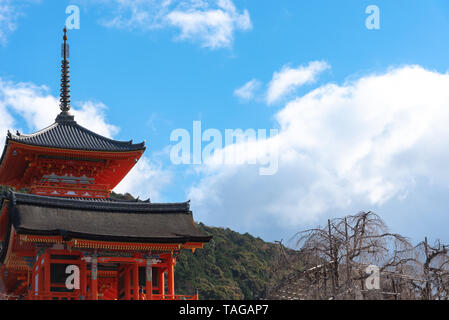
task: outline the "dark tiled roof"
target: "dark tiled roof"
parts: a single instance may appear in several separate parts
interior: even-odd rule
[[[67,196],[65,197],[61,197],[61,198],[73,200],[82,200],[98,202],[118,202],[133,203],[140,202],[149,203],[150,201],[150,199],[149,198],[145,200],[140,200],[139,198],[135,199],[121,199],[112,197],[106,198],[97,198],[77,197],[73,197]]]
[[[34,195],[14,192],[10,192],[7,197],[16,204],[27,204],[39,206],[58,208],[99,211],[130,213],[168,213],[187,214],[191,213],[189,202],[171,203],[154,203],[147,201],[124,201],[113,199],[93,199],[83,198],[81,199]]]
[[[104,151],[110,151],[117,152],[143,150],[145,149],[145,142],[134,144],[131,141],[118,141],[107,138],[91,131],[77,124],[72,116],[67,116],[59,115],[54,123],[48,127],[32,134],[14,134],[8,133],[7,140],[11,140],[30,145],[57,148],[81,150]]]
[[[188,202],[159,204],[146,202],[103,202],[84,200],[75,200],[60,198],[39,196],[12,192],[5,196],[10,200],[9,214],[13,225],[19,234],[61,235],[67,240],[71,238],[111,241],[170,243],[201,242],[208,242],[211,237],[201,233],[194,222]]]

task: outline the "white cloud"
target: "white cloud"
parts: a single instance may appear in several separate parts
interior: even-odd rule
[[[267,97],[267,103],[271,104],[277,101],[298,87],[306,84],[315,82],[317,75],[330,67],[325,61],[314,61],[305,66],[300,66],[297,68],[291,68],[288,66],[284,66],[280,71],[273,74],[273,77],[268,86]]]
[[[0,44],[4,45],[8,42],[8,38],[18,27],[18,21],[20,17],[25,15],[25,9],[31,4],[41,3],[41,0],[0,0]]]
[[[104,112],[107,108],[103,103],[99,102],[95,103],[96,102],[87,101],[79,104],[81,108],[77,109],[72,108],[71,112],[75,117],[76,121],[84,126],[97,133],[104,136],[111,138],[120,131],[117,126],[107,123],[105,118],[105,114]]]
[[[201,8],[189,7],[186,9],[176,9],[168,14],[167,18],[171,25],[181,28],[180,39],[186,39],[198,41],[205,47],[215,48],[228,47],[233,43],[233,35],[235,30],[250,30],[252,26],[248,11],[244,9],[243,13],[238,13],[232,1],[228,0],[218,0],[217,4],[218,8],[214,9],[209,7],[206,2],[202,2],[205,6]]]
[[[103,0],[97,1],[104,5],[104,3],[111,3],[114,7],[114,13],[112,18],[102,20],[102,24],[107,27],[112,27],[120,29],[124,29],[133,30],[138,29],[146,31],[163,27],[164,21],[163,23],[164,18],[169,11],[172,1],[170,0]]]
[[[275,117],[280,129],[279,135],[264,142],[266,148],[278,147],[279,153],[279,168],[277,174],[270,176],[259,176],[258,167],[252,165],[230,166],[209,165],[204,168],[200,182],[192,188],[189,193],[197,218],[212,224],[224,225],[241,230],[253,230],[257,226],[267,229],[276,224],[282,227],[300,226],[305,223],[315,223],[324,213],[331,214],[337,210],[343,211],[355,205],[359,210],[378,206],[407,197],[408,192],[414,189],[418,181],[426,181],[436,186],[445,187],[449,186],[449,125],[449,75],[427,70],[417,66],[405,66],[377,75],[370,75],[342,85],[328,84],[311,91],[307,94],[288,103]]]
[[[113,4],[115,8],[114,15],[112,18],[103,21],[103,26],[134,30],[135,29],[146,31],[161,28],[174,27],[180,29],[180,33],[177,38],[181,40],[189,40],[200,43],[202,47],[214,48],[230,47],[234,38],[234,34],[236,30],[246,31],[252,29],[252,24],[248,11],[244,10],[240,13],[231,0],[190,0],[186,1],[174,0],[138,0],[134,1],[126,0],[104,0],[100,2],[105,2]]]
[[[7,40],[8,35],[14,31],[17,27],[17,19],[19,15],[18,11],[16,9],[13,5],[11,0],[0,0],[0,43],[5,44]]]
[[[35,130],[38,128],[43,128],[49,125],[53,119],[49,118],[49,115],[57,115],[58,105],[58,99],[48,93],[48,88],[44,86],[38,86],[31,83],[16,83],[0,79],[0,106],[2,110],[2,117],[9,119],[5,124],[0,127],[0,132],[6,132],[7,129],[17,129],[17,122],[15,118],[18,116],[23,118],[29,127]]]
[[[9,129],[13,126],[17,125],[12,116],[11,111],[24,119],[30,129],[35,130],[41,129],[51,124],[54,120],[59,112],[59,99],[49,93],[49,89],[45,86],[38,86],[32,83],[26,82],[16,83],[9,81],[0,80],[0,106],[5,111],[1,116],[11,117],[7,124]],[[118,132],[119,128],[106,122],[104,111],[106,108],[105,104],[87,101],[79,104],[79,107],[72,107],[71,111],[79,124],[84,126],[91,130],[108,137],[111,137]]]
[[[164,188],[172,182],[172,175],[170,171],[162,169],[161,165],[156,164],[155,162],[144,156],[143,156],[123,180],[119,184],[114,190],[115,192],[124,193],[128,192],[134,196],[138,196],[142,199],[146,199],[150,197],[152,202],[162,201],[161,193]]]
[[[242,86],[234,91],[234,95],[241,99],[246,100],[250,100],[254,98],[257,90],[261,87],[261,83],[260,81],[256,79],[252,79]]]

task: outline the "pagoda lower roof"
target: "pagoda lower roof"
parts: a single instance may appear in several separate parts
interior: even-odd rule
[[[162,203],[119,201],[99,201],[67,199],[10,192],[2,197],[3,206],[7,199],[9,220],[18,234],[48,236],[61,236],[65,242],[73,238],[90,240],[124,242],[155,243],[172,243],[207,242],[212,238],[201,233],[194,222],[192,213],[189,207],[189,202],[175,203]]]
[[[13,134],[8,132],[6,143],[13,141],[27,145],[54,148],[69,149],[88,151],[123,152],[145,150],[145,142],[134,144],[130,141],[119,141],[107,138],[83,127],[76,122],[73,116],[59,114],[54,123],[46,128],[32,134]]]

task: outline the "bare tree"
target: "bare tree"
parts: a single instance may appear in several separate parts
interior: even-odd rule
[[[380,217],[372,212],[361,212],[355,215],[329,220],[326,226],[298,232],[290,241],[290,247],[295,248],[295,267],[291,268],[292,264],[288,257],[284,259],[286,265],[277,267],[284,270],[284,275],[271,285],[267,293],[270,298],[291,299],[424,299],[448,299],[449,270],[448,247],[439,244],[433,247],[423,244],[413,247],[409,240],[401,235],[389,232],[387,227]],[[368,265],[378,266],[381,275],[380,290],[367,290],[365,283],[370,274],[365,273]],[[425,251],[424,260],[420,251]]]
[[[427,237],[425,240],[416,246],[416,250],[420,258],[420,264],[422,276],[422,281],[416,282],[414,284],[415,289],[423,300],[449,300],[449,254],[448,256],[449,246],[441,244],[438,239],[433,246],[428,244]]]

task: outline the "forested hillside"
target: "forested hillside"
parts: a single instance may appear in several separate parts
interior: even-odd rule
[[[200,299],[257,299],[264,296],[272,260],[277,249],[275,244],[264,242],[261,238],[256,238],[247,233],[241,234],[229,229],[209,227],[200,223],[199,227],[201,231],[213,236],[212,240],[204,246],[204,249],[197,250],[193,253],[185,250],[179,255],[175,271],[176,294],[190,294],[198,290]]]

